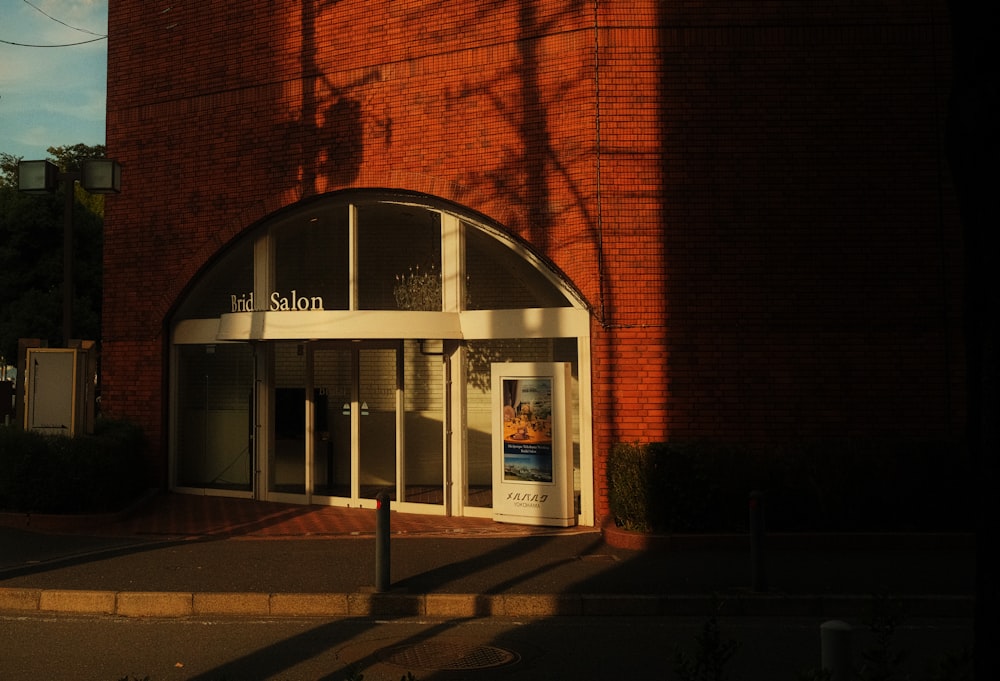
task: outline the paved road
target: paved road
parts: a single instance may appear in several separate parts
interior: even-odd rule
[[[0,615],[0,679],[15,681],[58,680],[117,681],[125,676],[154,681],[279,681],[353,679],[395,681],[409,673],[421,681],[433,679],[516,679],[520,681],[564,679],[674,679],[674,660],[678,652],[697,653],[695,639],[707,622],[706,618],[666,617],[633,618],[463,619],[452,620],[406,619],[219,618],[143,619],[96,617]],[[718,620],[722,638],[740,644],[727,669],[730,679],[796,680],[799,671],[819,666],[819,619],[778,617],[764,618],[737,617]],[[950,653],[958,653],[971,639],[971,623],[961,618],[905,622],[893,635],[894,648],[906,651],[906,669],[917,673]],[[851,622],[856,628],[855,653],[872,647],[874,641],[862,622]]]

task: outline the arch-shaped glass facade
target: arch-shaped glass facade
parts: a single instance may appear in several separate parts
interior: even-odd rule
[[[493,228],[459,212],[405,195],[330,196],[294,206],[250,229],[201,273],[177,307],[171,323],[171,479],[173,488],[297,502],[368,506],[379,491],[387,491],[403,509],[432,513],[486,515],[492,503],[491,460],[490,367],[497,362],[567,362],[572,365],[575,490],[582,519],[591,521],[590,504],[589,387],[589,314],[570,286],[535,256]]]

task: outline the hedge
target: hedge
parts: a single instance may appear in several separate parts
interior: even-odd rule
[[[45,435],[12,427],[0,427],[0,510],[42,513],[84,513],[114,511],[124,507],[145,491],[148,479],[145,461],[145,438],[140,428],[125,422],[100,419],[95,425],[94,435],[71,437]]]

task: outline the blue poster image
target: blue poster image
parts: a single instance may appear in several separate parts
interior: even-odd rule
[[[553,482],[552,417],[552,377],[534,378],[503,379],[503,429],[504,481]]]

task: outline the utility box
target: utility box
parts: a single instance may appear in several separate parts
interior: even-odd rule
[[[94,408],[91,403],[94,399],[94,382],[89,370],[92,364],[89,355],[89,348],[27,348],[24,376],[25,404],[25,429],[55,435],[72,436],[91,433],[93,429]]]

